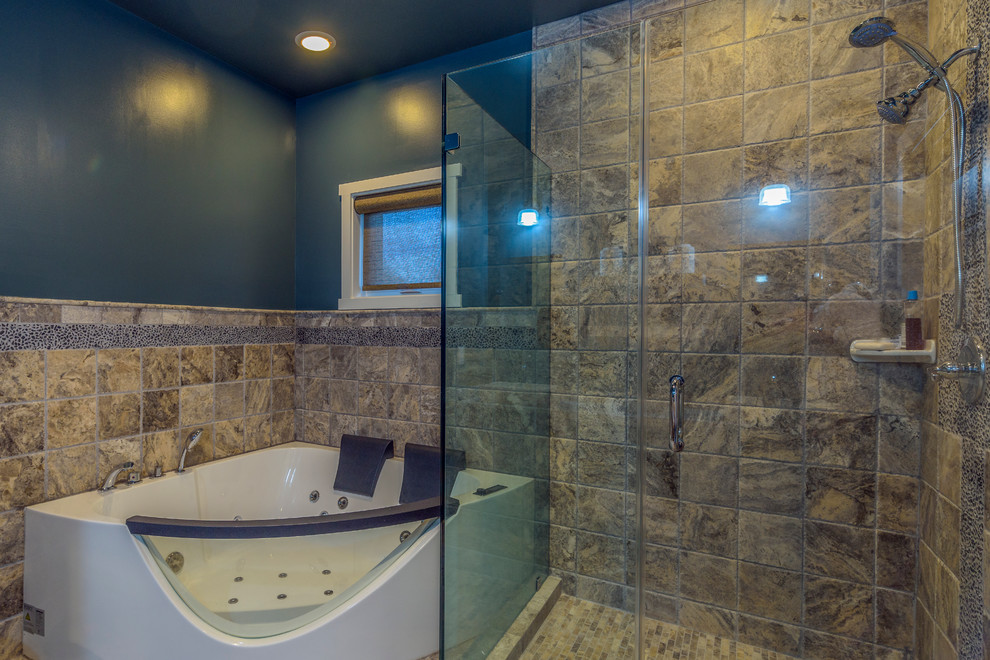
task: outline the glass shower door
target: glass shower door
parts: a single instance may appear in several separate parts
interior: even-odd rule
[[[644,639],[662,622],[764,649],[801,657],[878,657],[910,649],[916,541],[918,427],[924,372],[915,365],[856,363],[848,355],[853,339],[896,336],[906,291],[922,289],[920,209],[924,209],[925,120],[920,116],[903,126],[881,125],[874,104],[918,72],[914,63],[848,45],[849,31],[871,14],[839,2],[831,14],[780,14],[772,7],[730,0],[714,0],[646,20],[647,165],[649,169],[649,234],[656,237],[645,256],[644,335],[646,351],[644,525]],[[668,379],[676,372],[685,377],[684,451],[671,453]]]
[[[446,76],[445,134],[458,136],[445,155],[446,266],[443,322],[445,374],[444,395],[444,441],[447,452],[462,452],[466,465],[502,475],[496,483],[462,495],[457,513],[444,520],[443,652],[445,658],[484,658],[490,653],[548,574],[549,385],[549,351],[547,329],[549,285],[549,170],[528,148],[529,55],[524,57]],[[488,99],[485,109],[475,98]],[[509,105],[498,102],[509,96]]]

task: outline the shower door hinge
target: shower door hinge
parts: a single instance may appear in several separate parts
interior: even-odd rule
[[[460,141],[459,134],[455,132],[456,133],[449,133],[444,136],[444,151],[451,151],[459,149]]]

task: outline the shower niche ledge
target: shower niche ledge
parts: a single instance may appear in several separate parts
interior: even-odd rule
[[[854,340],[850,345],[849,353],[852,360],[856,362],[888,362],[927,364],[934,364],[936,360],[936,341],[932,339],[926,339],[923,349],[912,350],[895,348],[891,349],[876,348],[877,340]]]

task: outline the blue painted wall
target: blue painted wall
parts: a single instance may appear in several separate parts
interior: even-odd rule
[[[285,309],[293,306],[295,170],[293,102],[102,0],[1,0],[0,5],[0,295]]]
[[[296,104],[297,154],[296,241],[296,308],[305,310],[336,309],[340,291],[340,205],[338,188],[339,184],[441,165],[442,81],[443,74],[529,51],[532,35],[528,32],[298,100]],[[486,76],[484,72],[463,77],[465,89],[487,108],[496,107],[498,121],[522,138],[529,135],[529,72],[499,66],[497,80]]]

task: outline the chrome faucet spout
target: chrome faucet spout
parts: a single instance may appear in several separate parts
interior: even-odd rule
[[[107,492],[114,489],[120,473],[133,467],[134,467],[134,463],[129,461],[123,464],[112,471],[105,481],[103,485],[99,490],[101,492]]]
[[[188,453],[198,442],[203,432],[203,429],[197,429],[189,438],[181,454],[177,472],[181,473],[185,471],[185,463]]]

